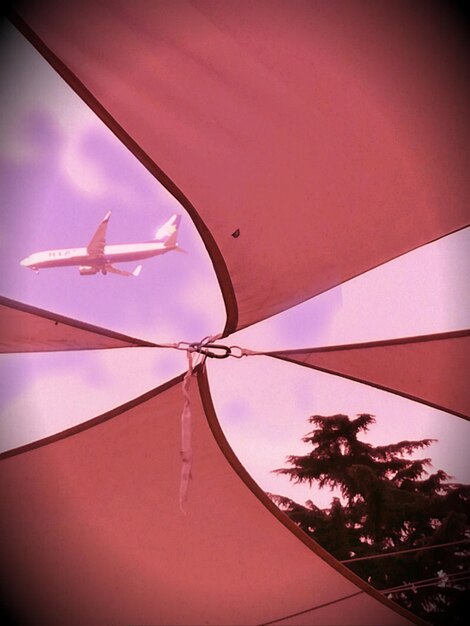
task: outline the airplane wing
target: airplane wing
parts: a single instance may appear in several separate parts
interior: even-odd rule
[[[135,276],[135,277],[139,275],[142,268],[142,265],[137,266],[132,272],[128,272],[128,271],[117,268],[110,264],[105,266],[105,271],[108,273],[112,273],[124,276]]]
[[[108,222],[111,215],[111,211],[108,211],[104,218],[98,227],[87,247],[87,253],[92,257],[102,257],[104,254],[104,249],[106,242],[106,234]]]

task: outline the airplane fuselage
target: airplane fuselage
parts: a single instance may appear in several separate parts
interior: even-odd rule
[[[80,275],[93,275],[100,272],[104,275],[108,273],[138,277],[143,266],[139,265],[132,271],[121,269],[115,266],[114,263],[144,260],[154,256],[161,255],[172,250],[181,250],[177,244],[178,230],[181,219],[181,215],[175,214],[157,230],[154,240],[138,243],[116,244],[106,245],[106,234],[111,212],[108,211],[96,230],[87,247],[48,250],[34,253],[20,261],[21,266],[32,269],[37,273],[40,269],[73,266],[78,266]]]
[[[96,256],[89,255],[86,247],[81,248],[61,249],[37,252],[27,257],[21,261],[21,265],[36,270],[44,268],[75,266],[86,266],[95,267],[99,269],[115,262],[123,262],[143,260],[151,257],[163,254],[176,248],[176,245],[170,247],[160,242],[148,242],[144,243],[104,245],[104,255]]]

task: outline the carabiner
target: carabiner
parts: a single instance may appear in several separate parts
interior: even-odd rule
[[[188,350],[197,352],[209,358],[224,359],[231,355],[231,348],[227,346],[219,344],[211,343],[207,343],[203,345],[199,343],[192,343],[188,345]],[[217,351],[222,351],[222,353],[217,353]]]

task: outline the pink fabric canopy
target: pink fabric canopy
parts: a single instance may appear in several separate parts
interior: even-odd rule
[[[0,489],[3,509],[0,524],[4,597],[19,623],[26,624],[238,624],[291,623],[282,619],[297,613],[308,615],[308,624],[322,624],[334,614],[334,624],[393,625],[413,623],[413,617],[381,596],[302,533],[260,490],[236,459],[222,433],[214,414],[205,373],[201,370],[191,389],[193,456],[193,476],[186,515],[180,512],[178,505],[180,470],[180,417],[183,400],[181,377],[111,412],[57,436],[3,455],[0,465]]]
[[[318,348],[275,352],[270,354],[279,358],[377,387],[429,405],[470,420],[470,399],[468,391],[468,373],[470,369],[470,330],[452,332],[375,342]]]
[[[73,4],[52,0],[46,4],[20,1],[10,18],[113,131],[188,210],[212,258],[227,308],[226,334],[280,312],[399,255],[468,225],[468,176],[462,157],[468,146],[467,100],[461,77],[461,40],[445,21],[422,20],[421,7],[407,2],[324,2],[265,0],[250,2],[87,0]],[[220,431],[212,406],[205,374],[201,369],[191,395],[194,467],[187,516],[179,512],[181,378],[103,416],[47,440],[2,455],[0,485],[5,511],[0,522],[3,585],[14,617],[23,623],[282,624],[404,624],[417,620],[381,596],[316,545],[268,500],[239,464]],[[276,356],[380,386],[458,414],[469,413],[462,395],[463,352],[469,334],[284,353]],[[145,345],[149,344],[4,299],[0,301],[2,351],[65,350]],[[427,379],[416,373],[425,361]]]
[[[463,157],[469,144],[468,102],[461,64],[465,56],[464,41],[443,16],[429,14],[424,21],[420,5],[407,2],[323,2],[271,0],[248,2],[199,0],[103,1],[86,0],[73,4],[50,0],[45,11],[41,3],[19,2],[15,22],[41,52],[121,139],[188,209],[211,255],[227,305],[227,333],[273,315],[410,250],[468,225],[469,176]]]
[[[49,351],[80,350],[113,348],[154,346],[155,344],[134,338],[53,313],[0,296],[0,353],[7,353]]]

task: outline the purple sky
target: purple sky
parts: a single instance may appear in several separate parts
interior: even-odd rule
[[[225,319],[224,307],[211,262],[189,217],[161,185],[152,177],[12,27],[4,28],[1,102],[0,191],[3,210],[0,258],[3,271],[0,291],[5,296],[118,331],[159,342],[194,341],[223,330]],[[428,451],[436,467],[455,475],[459,481],[470,482],[468,462],[469,424],[455,417],[376,389],[265,357],[208,362],[214,402],[223,427],[237,455],[263,488],[302,500],[312,496],[308,489],[290,486],[285,479],[270,474],[270,470],[283,465],[287,454],[304,451],[300,439],[308,428],[307,417],[312,414],[372,412],[378,418],[369,440],[382,444],[406,438],[436,437],[440,441]],[[269,320],[237,333],[226,342],[257,350],[345,343],[452,330],[469,326],[469,289],[465,274],[470,238],[468,229],[406,255]],[[170,350],[134,349],[90,352],[10,355],[1,358],[1,442],[3,450],[42,437],[93,417],[153,387],[185,370],[185,354]],[[189,254],[170,254],[143,262],[142,274],[135,280],[112,275],[80,276],[76,268],[44,270],[38,274],[19,266],[19,260],[38,250],[86,245],[108,209],[113,212],[108,229],[108,243],[150,240],[158,227],[174,212],[183,213],[180,242]],[[326,505],[332,496],[328,493],[317,501]]]

